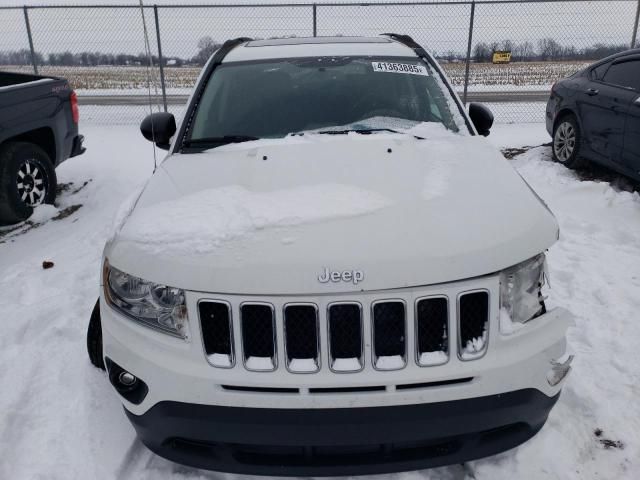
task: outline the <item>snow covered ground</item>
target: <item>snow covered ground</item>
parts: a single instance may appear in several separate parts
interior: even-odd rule
[[[149,453],[137,439],[103,373],[90,365],[85,352],[85,329],[97,295],[100,254],[119,203],[151,174],[153,165],[151,145],[142,139],[135,125],[107,127],[99,124],[100,112],[95,111],[95,119],[82,123],[88,149],[84,156],[69,160],[57,170],[62,189],[57,209],[41,212],[42,225],[0,230],[0,433],[0,479],[185,479],[234,477],[181,467]],[[569,343],[576,356],[573,373],[546,426],[534,439],[513,451],[465,465],[389,476],[384,480],[443,479],[635,479],[640,477],[640,285],[640,195],[631,192],[630,183],[612,174],[579,175],[549,161],[549,147],[537,147],[515,157],[512,163],[555,212],[561,225],[561,239],[549,252],[553,303],[567,306],[577,316],[577,325],[569,331]],[[498,125],[490,140],[502,148],[539,145],[549,140],[542,124]],[[44,260],[54,262],[53,268],[43,269]]]

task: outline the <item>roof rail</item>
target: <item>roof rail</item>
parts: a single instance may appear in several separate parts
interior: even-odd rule
[[[387,33],[383,33],[380,35],[386,36],[414,50],[417,55],[421,57],[428,57],[428,55],[424,48],[420,45],[410,36],[405,34]]]
[[[234,39],[230,39],[224,42],[221,47],[217,50],[213,56],[213,59],[210,66],[214,68],[219,65],[230,51],[239,45],[254,39],[247,37],[239,37]]]

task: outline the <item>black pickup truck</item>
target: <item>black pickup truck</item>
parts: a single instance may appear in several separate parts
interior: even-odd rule
[[[66,159],[84,153],[83,136],[78,133],[79,114],[76,94],[65,79],[15,73],[0,72],[0,225],[16,223],[29,217],[33,208],[42,203],[53,203],[56,192],[56,177],[55,168]]]

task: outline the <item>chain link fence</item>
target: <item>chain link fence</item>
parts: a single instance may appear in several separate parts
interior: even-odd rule
[[[409,34],[437,57],[463,100],[485,102],[493,109],[498,122],[542,122],[547,93],[554,82],[607,55],[636,46],[640,0],[553,0],[441,1],[428,2],[200,5],[156,5],[142,7],[132,5],[0,7],[0,70],[35,72],[40,74],[66,77],[79,94],[83,120],[111,123],[137,123],[149,110],[149,96],[156,109],[167,109],[179,115],[205,61],[225,39],[243,36],[254,38],[371,35],[389,32]],[[150,66],[145,46],[145,25],[152,58]],[[507,52],[509,58],[494,56],[496,52]]]

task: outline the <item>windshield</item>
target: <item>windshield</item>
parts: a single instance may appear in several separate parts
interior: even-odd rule
[[[262,138],[281,138],[294,133],[309,132],[324,133],[340,131],[373,131],[407,129],[423,122],[435,122],[454,132],[459,131],[457,107],[438,75],[431,67],[417,58],[341,57],[304,58],[228,63],[218,66],[207,84],[196,110],[187,144],[224,143]]]

